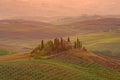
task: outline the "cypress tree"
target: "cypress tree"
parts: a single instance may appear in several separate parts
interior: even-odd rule
[[[63,38],[61,36],[61,41],[60,42],[62,46],[63,44]]]
[[[78,41],[78,48],[82,48],[82,41]]]
[[[77,48],[77,42],[74,42],[74,48]]]
[[[56,49],[56,37],[54,40],[54,49]]]
[[[55,49],[57,49],[59,45],[59,39],[55,38],[54,41],[54,45]]]
[[[70,42],[70,39],[69,36],[67,41]]]
[[[45,43],[45,48],[51,51],[55,50],[54,49],[54,46],[53,41],[49,40],[51,41],[47,41],[46,45]]]
[[[80,45],[79,41],[80,43],[79,38],[77,38],[77,43],[76,44],[78,49]]]
[[[54,45],[56,45],[56,37],[54,40]]]
[[[60,40],[58,40],[59,45],[58,46],[58,50],[61,50],[59,51],[63,50],[63,38],[61,36]]]
[[[49,43],[52,49],[53,51],[54,49],[54,45],[53,41],[50,40]]]
[[[79,42],[79,38],[77,38],[77,42]]]
[[[44,41],[42,39],[41,44],[41,49],[45,48],[44,47]]]
[[[60,44],[62,50],[64,47],[63,40],[62,36],[61,39]]]

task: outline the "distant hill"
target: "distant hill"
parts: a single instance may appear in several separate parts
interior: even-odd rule
[[[41,39],[41,38],[43,39],[57,37],[73,34],[72,32],[68,30],[68,31],[64,29],[59,28],[61,27],[56,27],[56,26],[49,23],[46,23],[38,21],[34,21],[18,20],[0,20],[0,37],[3,38],[7,38],[5,37],[14,39],[18,38],[17,39],[21,38],[24,39],[22,38],[31,39],[39,39],[37,38]]]
[[[92,20],[104,18],[104,16],[92,15],[94,16],[81,15],[83,16],[78,16],[74,17],[76,16],[70,17],[61,17],[50,22],[55,24],[58,25],[65,25],[77,22],[81,21]]]
[[[61,26],[60,22],[57,26],[55,23],[48,23],[37,21],[32,21],[19,19],[9,20],[0,20],[0,36],[1,38],[5,38],[8,37],[6,38],[17,39],[15,38],[20,39],[47,39],[57,37],[69,36],[73,35],[72,36],[77,34],[82,33],[97,32],[102,31],[102,32],[106,31],[110,31],[114,29],[119,29],[120,27],[120,18],[100,18],[99,16],[94,18],[92,17],[90,17],[83,20],[84,19],[79,20],[79,18],[75,20],[74,19],[70,21],[69,20],[68,18],[68,22],[71,22],[67,24],[62,24]]]
[[[99,19],[95,19],[91,20],[79,21],[74,22],[64,26],[68,26],[78,30],[85,30],[90,31],[88,30],[97,31],[106,31],[115,29],[119,29],[120,27],[120,18],[103,18]]]
[[[71,20],[70,23],[64,24],[65,23],[60,24],[58,21],[59,25],[55,25],[57,24],[51,22],[51,23],[44,22],[38,21],[34,21],[19,19],[12,19],[0,20],[0,45],[12,45],[16,46],[16,45],[24,47],[35,46],[34,44],[38,44],[40,39],[48,39],[57,37],[72,36],[78,35],[83,36],[81,35],[101,32],[111,32],[115,30],[113,29],[119,29],[120,27],[120,18],[103,18],[98,16],[94,16],[92,17],[88,17],[81,19],[83,18],[71,18],[64,19],[69,22],[69,19]]]
[[[98,54],[99,53],[104,55],[113,57],[114,55],[115,58],[119,58],[120,60],[120,48],[119,50],[120,44],[120,29],[116,29],[118,30],[112,30],[108,32],[106,32],[94,33],[85,35],[81,36],[83,35],[78,35],[81,40],[84,41],[84,44],[87,48],[88,49],[91,51],[93,51],[93,52]],[[73,39],[75,40],[75,36]]]

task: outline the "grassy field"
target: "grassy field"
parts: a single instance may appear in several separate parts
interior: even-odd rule
[[[118,29],[120,24],[120,19],[112,18],[99,19],[91,17],[81,18],[83,17],[75,17],[77,18],[67,17],[69,18],[65,18],[58,20],[56,20],[50,23],[38,22],[34,21],[18,20],[1,20],[0,23],[0,80],[120,80],[120,69],[119,65],[120,53],[120,29]],[[88,51],[84,51],[81,49],[75,50],[77,49],[73,49],[66,51],[66,53],[62,51],[56,54],[54,54],[50,56],[49,55],[40,57],[42,59],[37,59],[31,58],[29,52],[31,52],[36,46],[40,44],[42,39],[44,39],[44,42],[50,39],[57,37],[61,37],[68,38],[68,34],[70,37],[72,42],[74,42],[75,41],[77,37],[82,41],[84,46],[86,47]],[[112,57],[115,57],[114,60]],[[35,58],[39,58],[39,55],[38,57]],[[98,55],[95,54],[100,54]],[[48,59],[45,58],[50,58]]]
[[[26,59],[14,61],[0,62],[0,80],[120,80],[120,72],[119,72],[115,69],[108,68],[97,63],[95,63],[89,62],[79,58],[79,59],[76,57],[64,55],[62,55],[57,57],[49,59],[38,59],[40,60],[32,59]],[[119,31],[113,31],[111,32],[105,32],[89,34],[83,36],[79,35],[77,35],[71,38],[72,41],[74,41],[76,37],[76,36],[80,38],[83,42],[83,43],[87,48],[90,51],[92,51],[98,54],[102,54],[112,56],[120,56],[120,49],[119,51],[120,44],[119,46],[120,42]],[[38,42],[32,42],[31,44],[28,42],[29,45],[34,44],[38,44],[39,40]],[[18,42],[16,41],[14,45]],[[23,41],[20,42],[24,42],[24,39]],[[23,45],[25,44],[20,44]],[[10,43],[9,41],[8,43]],[[9,58],[9,55],[8,56]]]
[[[61,56],[59,57],[50,59],[42,60],[36,60],[32,59],[26,60],[16,61],[6,62],[0,63],[0,80],[120,80],[120,73],[115,70],[109,69],[94,63],[90,63],[82,60],[79,60],[79,61],[73,58],[68,58],[67,60],[67,56]]]
[[[77,38],[75,37],[78,37],[82,40],[84,45],[86,46],[88,50],[93,51],[93,52],[103,54],[109,56],[107,55],[111,56],[120,57],[120,48],[119,50],[120,46],[120,31],[113,31],[111,32],[104,32],[89,34],[85,35],[81,36],[82,35],[77,35],[74,37],[72,37],[72,41],[73,41]]]
[[[16,54],[17,52],[9,50],[4,49],[0,49],[0,56],[7,55]]]
[[[109,56],[120,57],[120,48],[119,50],[120,44],[120,31],[115,30],[110,32],[105,32],[91,33],[91,32],[88,34],[79,34],[75,36],[71,36],[71,40],[73,41],[77,39],[75,38],[78,37],[82,40],[84,45],[86,46],[89,51],[92,51],[99,54],[103,54]],[[23,50],[23,51],[25,50],[26,51],[26,48],[32,48],[36,47],[36,45],[40,44],[41,39],[39,39],[31,40],[33,39],[29,40],[30,39],[26,40],[27,39],[20,40],[20,39],[18,40],[14,39],[16,40],[4,39],[6,40],[0,39],[0,44],[4,44],[8,45],[6,44],[10,45],[14,45],[13,48],[13,50],[19,50],[17,51]],[[29,50],[29,49],[27,50],[28,52]],[[16,46],[17,45],[19,46]]]

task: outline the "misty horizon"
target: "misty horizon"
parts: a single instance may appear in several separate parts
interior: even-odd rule
[[[89,15],[111,15],[115,16],[116,15],[120,15],[120,10],[119,12],[120,7],[119,5],[120,1],[118,0],[110,0],[112,1],[106,0],[90,0],[92,1],[86,0],[62,0],[64,1],[56,0],[58,1],[54,0],[39,0],[41,1],[37,0],[1,0],[0,3],[1,7],[0,8],[1,13],[0,14],[0,19],[14,18],[29,17],[59,17],[76,16],[80,16],[84,15],[82,16]]]

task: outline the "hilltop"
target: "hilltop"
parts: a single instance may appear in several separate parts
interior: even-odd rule
[[[104,66],[117,69],[120,69],[120,65],[118,61],[106,56],[94,54],[94,53],[88,51],[83,44],[82,41],[80,41],[77,37],[77,39],[73,44],[71,41],[69,37],[68,38],[67,40],[66,40],[62,38],[61,39],[57,38],[56,38],[53,40],[47,41],[49,42],[44,43],[44,41],[42,40],[40,45],[39,45],[35,48],[34,48],[30,54],[30,56],[35,58],[36,59],[43,59],[56,58],[56,59],[60,57],[61,55],[62,57],[63,58],[70,59],[75,58],[75,61],[77,58],[79,62],[79,59],[89,62],[91,62],[103,65]]]
[[[100,16],[94,17],[94,16],[92,17],[87,17],[82,19],[80,18],[67,18],[63,18],[62,22],[63,21],[69,22],[69,19],[70,19],[70,23],[62,25],[61,26],[61,21],[58,26],[54,23],[50,23],[38,21],[33,21],[20,19],[0,20],[0,48],[5,48],[9,50],[14,50],[20,52],[25,52],[30,50],[38,44],[39,44],[40,40],[44,39],[46,40],[51,39],[55,37],[59,37],[74,36],[74,37],[79,36],[88,36],[88,38],[84,37],[82,37],[82,40],[86,41],[85,42],[86,47],[88,47],[88,49],[95,52],[95,53],[106,54],[111,56],[118,56],[119,58],[119,48],[118,50],[119,44],[119,27],[120,19],[118,18],[110,18],[98,17]],[[110,39],[114,37],[114,42]],[[103,50],[102,46],[106,46]],[[111,52],[111,48],[115,50],[113,50]],[[102,50],[98,50],[99,48]],[[90,35],[91,37],[91,38],[89,37]],[[108,44],[109,46],[109,47],[107,46]],[[117,35],[116,33],[117,30]],[[109,41],[109,45],[108,43]],[[97,45],[97,49],[96,48]],[[14,28],[15,27],[17,28]],[[107,37],[104,37],[105,36]],[[105,41],[102,41],[103,40]],[[95,46],[92,46],[93,45]],[[94,49],[96,50],[93,50]]]
[[[92,52],[86,51],[79,49],[72,49],[61,53],[58,53],[60,54],[53,57],[53,58],[57,59],[58,58],[67,59],[65,60],[69,59],[72,63],[72,60],[74,63],[74,61],[79,63],[80,60],[82,60],[86,62],[94,63],[110,68],[112,68],[120,70],[120,65],[119,61],[116,60],[106,56],[100,55],[98,55]]]
[[[88,79],[92,80],[95,79],[95,80],[99,79],[100,80],[108,80],[110,79],[115,80],[119,80],[120,78],[119,72],[120,70],[120,64],[116,61],[108,57],[103,56],[99,56],[95,54],[88,51],[84,51],[79,49],[70,49],[72,50],[62,51],[64,52],[59,52],[59,54],[54,54],[53,56],[49,56],[49,58],[34,59],[29,57],[26,55],[25,54],[21,55],[15,55],[10,57],[10,56],[7,57],[2,59],[2,61],[0,58],[1,63],[0,64],[0,69],[1,73],[0,74],[0,78],[3,80],[10,80],[8,79],[17,80],[15,79],[22,80],[26,79],[33,80],[40,80],[38,79],[45,80],[66,80],[90,80]]]
[[[53,40],[46,41],[42,40],[40,44],[31,51],[30,53],[10,55],[6,56],[0,57],[0,71],[1,71],[0,75],[0,79],[4,80],[8,79],[7,80],[11,79],[14,80],[18,79],[19,80],[26,80],[24,79],[33,80],[75,80],[105,80],[119,80],[120,78],[120,66],[119,61],[116,60],[102,55],[98,55],[87,50],[82,43],[77,37],[77,39],[74,43],[74,45],[71,41],[69,37],[68,38],[67,40],[60,38],[62,39],[56,38]]]

